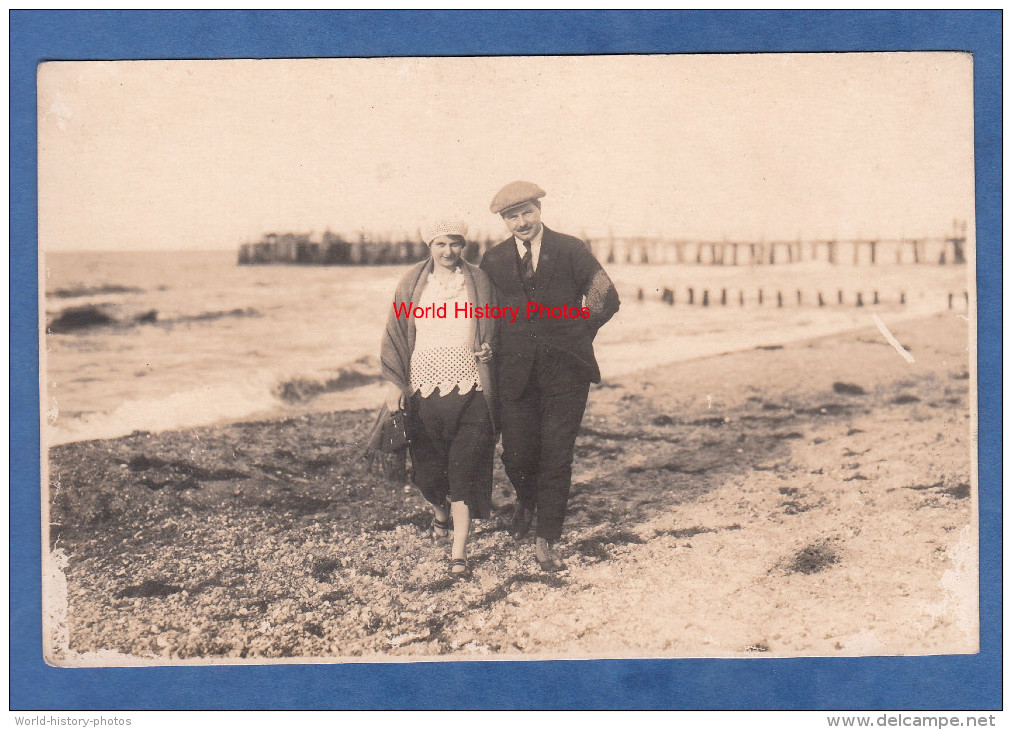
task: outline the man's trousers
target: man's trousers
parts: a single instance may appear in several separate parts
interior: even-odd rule
[[[519,503],[536,511],[537,519],[536,536],[552,541],[560,539],[570,491],[575,440],[580,428],[589,392],[589,383],[582,369],[574,366],[571,359],[556,351],[538,348],[529,381],[519,397],[511,398],[503,394],[501,402],[503,465],[516,491]]]

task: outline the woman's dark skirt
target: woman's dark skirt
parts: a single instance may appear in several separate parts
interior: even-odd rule
[[[419,393],[413,395],[409,430],[413,480],[428,502],[441,507],[447,501],[465,501],[473,518],[488,518],[491,505],[494,435],[492,423],[483,393],[474,389],[462,396],[456,390],[444,396],[437,393],[423,399]]]

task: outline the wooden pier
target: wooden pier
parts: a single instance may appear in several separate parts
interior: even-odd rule
[[[703,241],[633,237],[610,237],[588,241],[591,249],[599,260],[607,264],[692,264],[716,266],[748,266],[808,262],[823,262],[831,264],[873,265],[881,263],[912,264],[966,264],[966,240],[965,229],[948,236],[892,239],[872,239],[780,240],[753,242],[739,241]]]
[[[744,241],[713,241],[643,237],[608,237],[585,239],[598,260],[606,264],[679,264],[713,266],[750,266],[808,262],[848,265],[905,264],[966,264],[966,223],[955,222],[949,236],[906,238]],[[428,248],[419,241],[400,238],[388,234],[376,235],[362,233],[352,239],[327,231],[317,240],[305,233],[268,233],[257,242],[241,244],[238,254],[238,264],[359,265],[403,264],[423,260],[428,254]],[[476,264],[485,252],[500,241],[487,238],[479,241],[469,241],[463,257]]]
[[[428,248],[420,241],[398,240],[388,237],[373,237],[363,234],[353,241],[328,231],[317,241],[313,241],[310,234],[270,233],[263,236],[259,242],[242,244],[239,249],[237,262],[241,265],[287,264],[294,265],[328,265],[343,266],[400,264],[421,261],[429,255]],[[476,264],[486,248],[495,243],[490,241],[482,242],[469,241],[464,253],[465,259]]]

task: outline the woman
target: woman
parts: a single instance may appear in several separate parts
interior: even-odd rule
[[[386,405],[390,412],[406,408],[414,482],[434,509],[430,535],[438,542],[449,538],[452,520],[451,575],[462,578],[470,574],[466,550],[472,517],[487,518],[491,502],[492,460],[495,440],[494,383],[489,365],[493,355],[494,321],[463,316],[469,303],[479,307],[493,303],[493,288],[485,273],[462,259],[467,225],[458,220],[441,220],[422,225],[421,236],[430,250],[430,258],[413,267],[398,284],[383,340],[381,356],[383,378],[388,382]],[[419,307],[428,309],[430,317],[403,316]]]

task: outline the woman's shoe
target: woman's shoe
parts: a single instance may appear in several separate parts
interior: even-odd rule
[[[449,570],[451,577],[458,579],[465,579],[471,577],[471,570],[466,559],[460,558],[451,559]]]
[[[452,541],[452,524],[450,519],[442,520],[433,517],[429,532],[429,536],[432,542],[439,544]]]

